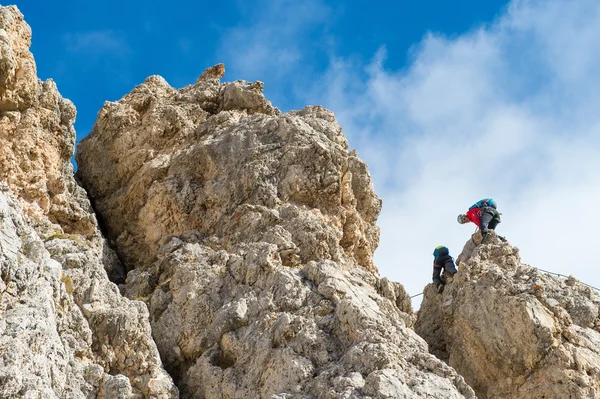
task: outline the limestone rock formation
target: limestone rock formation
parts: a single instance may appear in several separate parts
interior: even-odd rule
[[[0,264],[1,268],[0,325],[0,397],[6,398],[35,393],[44,397],[53,398],[73,396],[75,392],[83,394],[94,391],[100,384],[92,385],[83,379],[85,368],[95,366],[90,360],[91,333],[65,285],[61,284],[61,266],[51,258],[40,239],[25,222],[15,199],[10,193],[6,185],[2,184],[0,188]]]
[[[0,300],[0,397],[91,398],[177,397],[177,389],[164,369],[151,334],[147,309],[143,303],[131,301],[121,296],[117,287],[108,280],[107,271],[114,278],[124,278],[122,265],[101,237],[94,214],[85,192],[75,181],[70,160],[73,154],[75,137],[73,126],[76,112],[72,102],[62,98],[52,80],[42,82],[37,78],[33,57],[29,51],[31,32],[17,7],[0,7],[0,169],[0,270],[2,278]]]
[[[129,265],[146,265],[154,259],[165,237],[195,230],[200,236],[217,236],[224,246],[250,241],[273,242],[284,253],[285,263],[290,265],[324,259],[338,261],[347,257],[374,271],[372,256],[380,233],[375,223],[382,202],[374,195],[365,164],[347,150],[347,143],[332,113],[320,107],[312,107],[282,115],[262,96],[262,83],[237,82],[220,85],[218,79],[201,80],[177,92],[158,76],[152,76],[117,103],[105,104],[90,135],[81,142],[77,157],[79,176],[93,199],[95,208],[105,220],[109,238],[115,241],[119,252]]]
[[[195,84],[176,91],[163,78],[153,75],[118,102],[106,102],[91,133],[78,147],[78,176],[89,193],[110,239],[129,270],[125,290],[128,297],[142,299],[148,304],[153,334],[165,365],[186,398],[472,398],[473,391],[454,370],[428,353],[425,342],[410,329],[414,321],[409,298],[401,285],[378,277],[372,256],[380,237],[376,222],[381,206],[365,165],[349,147],[332,112],[317,106],[281,114],[262,94],[262,82],[219,83],[224,69],[220,65],[205,71]]]
[[[143,392],[147,397],[173,397],[176,393],[169,378],[158,370],[148,370],[157,357],[156,348],[146,348],[148,331],[128,328],[125,323],[133,315],[147,316],[147,312],[141,303],[133,303],[121,298],[114,285],[112,290],[99,288],[103,281],[95,276],[91,267],[86,268],[77,263],[87,261],[84,248],[80,248],[80,259],[70,258],[62,264],[53,259],[52,252],[70,253],[69,240],[53,240],[48,250],[37,234],[28,224],[16,200],[5,183],[0,183],[0,275],[0,398],[28,397],[59,398],[132,398],[132,384],[124,375],[114,373],[126,371],[151,381],[137,381],[137,385],[149,385]],[[97,300],[80,308],[77,303],[83,300],[73,297],[74,289],[82,285],[74,280],[76,275],[86,275],[98,288],[90,294]],[[67,263],[80,273],[72,274],[62,268]],[[95,336],[93,330],[102,332],[106,339]],[[119,301],[128,303],[131,310],[119,305]],[[128,344],[119,346],[113,344],[117,340]],[[122,315],[108,309],[113,305]],[[113,298],[99,298],[108,294]]]
[[[95,218],[86,198],[86,193],[75,183],[71,162],[75,138],[74,122],[76,115],[76,109],[72,102],[61,97],[54,82],[50,80],[43,82],[37,78],[35,62],[29,50],[31,42],[31,31],[16,6],[0,8],[0,148],[0,179],[7,182],[18,197],[24,210],[38,224],[37,229],[47,235],[55,233],[80,234],[87,238],[92,238],[97,231]]]
[[[520,261],[518,249],[494,236],[490,244],[476,245],[482,240],[478,232],[465,246],[459,258],[459,272],[440,296],[431,284],[426,288],[415,329],[428,343],[431,352],[455,368],[475,390],[479,398],[550,398],[600,398],[600,296],[592,289],[572,278],[564,279],[546,274]]]

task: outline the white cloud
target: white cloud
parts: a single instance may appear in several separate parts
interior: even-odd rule
[[[410,294],[418,294],[431,279],[432,249],[445,243],[456,257],[473,231],[474,225],[458,225],[455,216],[480,198],[492,196],[497,200],[504,219],[497,231],[521,249],[522,260],[540,268],[574,276],[600,288],[600,275],[594,262],[600,215],[594,207],[600,192],[600,52],[595,51],[600,39],[600,4],[594,0],[567,1],[515,0],[494,22],[453,38],[430,33],[411,48],[410,62],[399,71],[385,68],[386,50],[383,46],[367,65],[357,57],[341,58],[327,44],[336,40],[322,33],[332,12],[318,0],[310,0],[300,7],[289,1],[278,3],[262,0],[252,16],[255,22],[227,31],[220,46],[231,76],[266,80],[268,85],[291,85],[303,103],[320,103],[334,111],[351,144],[368,164],[378,193],[383,199],[383,210],[379,220],[382,240],[374,258],[382,274],[404,284]],[[315,65],[315,42],[321,55],[329,55],[329,67],[321,75]]]
[[[335,58],[324,81],[328,90],[320,99],[335,112],[351,143],[368,163],[378,192],[383,198],[383,210],[379,222],[382,230],[380,246],[375,259],[381,273],[404,284],[410,293],[417,294],[431,279],[432,249],[445,243],[456,257],[475,225],[458,225],[455,217],[478,199],[491,196],[498,200],[503,219],[497,230],[520,248],[523,261],[544,269],[574,276],[600,288],[600,276],[594,261],[600,214],[595,207],[600,191],[600,54],[596,50],[600,37],[600,3],[593,1],[556,1],[514,1],[505,14],[492,24],[452,39],[430,34],[415,48],[411,65],[397,72],[384,67],[385,51],[380,51],[369,66]]]

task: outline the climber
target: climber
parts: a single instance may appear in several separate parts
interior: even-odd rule
[[[453,258],[449,254],[449,249],[444,246],[437,246],[433,252],[434,259],[433,268],[433,281],[439,293],[443,292],[444,287],[446,283],[452,282],[453,278],[457,271]],[[442,275],[442,268],[444,272]]]
[[[485,198],[472,205],[469,209],[466,214],[458,214],[457,221],[462,224],[472,222],[478,226],[481,232],[482,238],[482,242],[484,241],[489,230],[495,230],[496,226],[501,222],[500,217],[501,213],[497,211],[497,204],[492,198]]]

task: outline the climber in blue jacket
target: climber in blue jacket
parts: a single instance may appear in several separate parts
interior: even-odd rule
[[[452,281],[453,277],[457,272],[457,270],[452,257],[450,256],[448,247],[443,246],[437,246],[433,253],[434,258],[433,269],[433,282],[437,288],[438,294],[442,292],[446,283]]]

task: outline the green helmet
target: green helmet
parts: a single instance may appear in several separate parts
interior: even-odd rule
[[[442,245],[438,246],[434,249],[433,254],[434,258],[436,259],[440,256],[444,256],[449,255],[449,250],[446,246]]]

